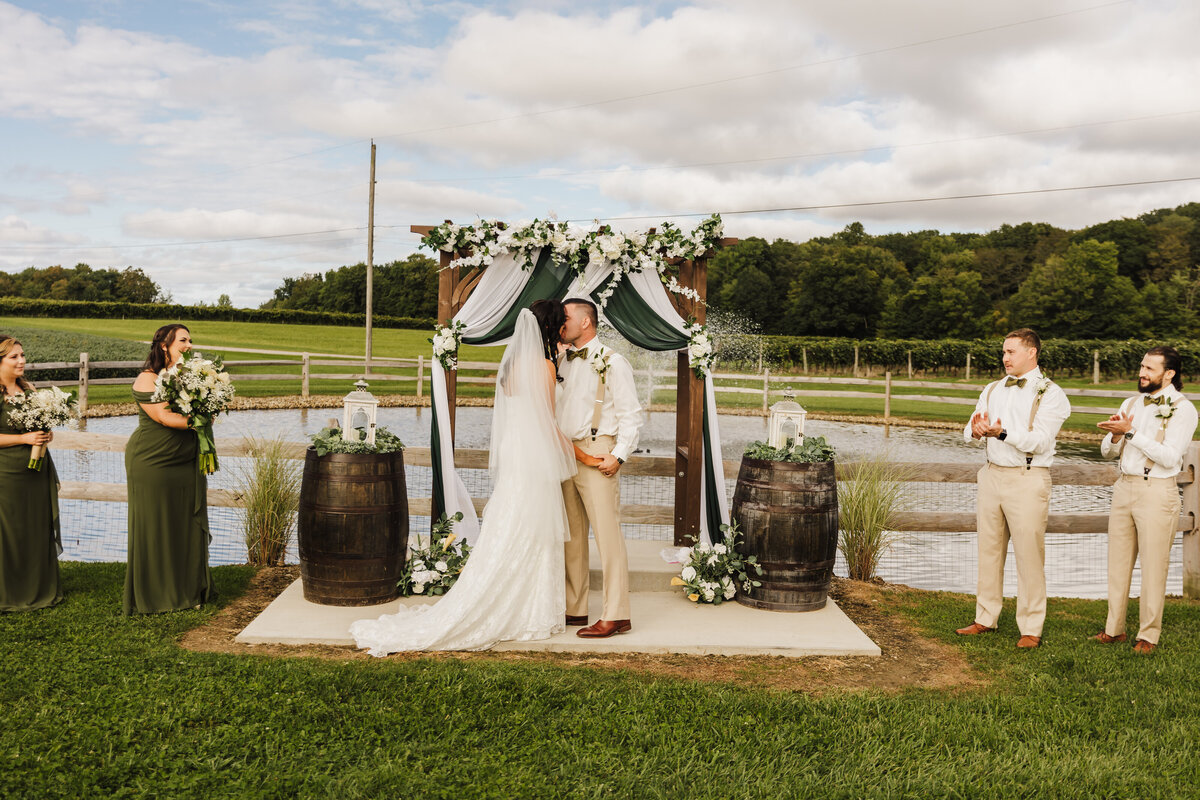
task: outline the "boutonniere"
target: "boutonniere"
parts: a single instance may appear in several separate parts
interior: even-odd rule
[[[611,357],[610,351],[604,350],[599,350],[589,358],[589,363],[591,367],[599,377],[602,383],[606,383],[606,375],[611,365],[610,361]]]
[[[1156,418],[1162,419],[1165,425],[1167,420],[1169,420],[1174,414],[1177,407],[1173,404],[1168,403],[1159,406],[1155,414]]]
[[[1053,382],[1048,377],[1042,376],[1036,380],[1035,386],[1036,396],[1040,397],[1045,394],[1045,393]]]

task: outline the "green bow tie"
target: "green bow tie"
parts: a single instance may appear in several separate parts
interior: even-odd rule
[[[588,354],[588,350],[587,347],[573,351],[571,350],[566,350],[566,359],[568,362],[577,358],[586,358]]]
[[[1144,406],[1155,405],[1161,405],[1165,403],[1167,399],[1164,394],[1157,397],[1146,396],[1143,398]]]
[[[1017,386],[1019,388],[1024,388],[1027,382],[1028,378],[1016,378],[1009,376],[1004,383],[1005,387]]]

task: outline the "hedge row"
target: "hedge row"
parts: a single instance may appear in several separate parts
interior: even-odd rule
[[[914,371],[935,372],[963,370],[969,352],[973,369],[985,374],[1002,370],[1001,355],[1002,339],[958,340],[859,340],[835,338],[768,336],[764,348],[764,357],[771,363],[784,368],[802,366],[806,355],[809,369],[851,369],[855,361],[855,346],[859,350],[858,360],[860,367],[877,367],[899,371],[906,370],[910,352]],[[1142,358],[1150,347],[1166,344],[1176,347],[1181,353],[1183,372],[1188,375],[1200,375],[1200,341],[1092,340],[1044,339],[1039,364],[1052,374],[1085,376],[1092,374],[1094,354],[1098,350],[1102,373],[1126,375],[1136,374]]]
[[[149,346],[115,338],[88,334],[29,328],[6,328],[1,332],[20,340],[29,363],[64,362],[77,362],[81,352],[89,353],[89,362],[110,361],[136,361],[141,363],[147,356]],[[43,381],[72,380],[77,378],[79,373],[77,368],[30,371],[27,377],[36,384]],[[107,368],[103,369],[89,368],[89,376],[93,378],[134,378],[140,369],[136,367],[127,369]]]
[[[174,304],[49,300],[15,297],[0,297],[0,316],[81,318],[169,319],[185,322],[205,320],[351,326],[365,326],[365,315],[340,312],[324,312],[284,309],[242,309],[202,305],[198,306]],[[431,329],[435,321],[429,318],[395,317],[383,315],[372,315],[373,327],[386,328]]]

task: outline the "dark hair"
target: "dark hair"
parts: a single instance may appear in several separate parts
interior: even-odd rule
[[[1147,350],[1146,355],[1155,355],[1162,356],[1165,370],[1173,370],[1174,374],[1172,380],[1172,384],[1176,390],[1182,391],[1183,385],[1181,375],[1182,368],[1180,355],[1175,348],[1168,346],[1157,346]]]
[[[162,326],[155,333],[152,340],[149,354],[142,369],[157,373],[167,366],[167,360],[166,349],[175,341],[176,333],[179,329],[190,330],[183,324],[175,323]]]
[[[8,355],[14,346],[19,346],[23,347],[22,343],[11,336],[0,334],[0,360]],[[17,386],[23,391],[28,391],[34,387],[29,381],[22,377],[17,377]],[[2,384],[0,384],[0,395],[6,394],[6,390]]]
[[[593,330],[598,327],[598,313],[596,304],[587,299],[581,298],[570,298],[563,301],[564,306],[574,304],[584,306],[588,309],[587,313],[592,323]]]
[[[557,364],[557,357],[561,331],[566,319],[563,304],[556,300],[537,300],[529,307],[537,320],[543,342],[546,357]]]
[[[1038,334],[1030,328],[1019,328],[1005,335],[1004,339],[1015,338],[1020,340],[1025,346],[1037,350],[1040,357],[1042,347],[1042,343]]]

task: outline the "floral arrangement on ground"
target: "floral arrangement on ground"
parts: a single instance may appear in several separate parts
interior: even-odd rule
[[[690,602],[717,605],[724,601],[734,599],[738,590],[748,592],[754,587],[761,586],[761,582],[751,577],[751,571],[760,576],[764,573],[755,556],[743,556],[737,549],[740,533],[735,520],[728,524],[722,524],[723,541],[711,545],[700,542],[682,552],[687,556],[679,576],[672,578],[671,585],[683,587],[684,592]]]
[[[443,513],[431,529],[428,546],[411,548],[398,586],[402,595],[430,595],[435,596],[445,594],[456,582],[470,555],[471,548],[466,541],[456,543],[452,525],[463,518],[463,513],[457,512],[452,518]]]
[[[364,441],[347,441],[342,436],[342,429],[338,427],[326,427],[310,438],[318,456],[329,454],[380,454],[401,451],[406,447],[397,436],[385,427],[376,427],[374,445]]]

